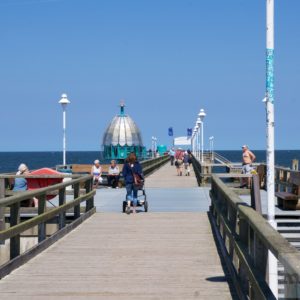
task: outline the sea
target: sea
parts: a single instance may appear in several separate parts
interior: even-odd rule
[[[30,170],[46,167],[54,167],[62,164],[62,160],[63,156],[62,152],[56,151],[48,152],[0,152],[0,173],[16,172],[20,163],[24,163],[28,166]],[[103,159],[103,153],[100,151],[68,151],[66,155],[67,159],[67,164],[92,164],[95,159],[99,159],[102,163],[107,163],[109,162]],[[298,159],[300,162],[300,150],[277,150],[275,153],[275,163],[277,166],[290,167],[293,159]],[[242,152],[239,150],[220,150],[216,152],[233,162],[240,162]],[[266,162],[266,150],[252,150],[256,156],[256,162]]]

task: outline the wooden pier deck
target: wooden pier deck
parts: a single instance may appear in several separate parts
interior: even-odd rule
[[[98,212],[73,231],[39,255],[0,281],[0,299],[129,299],[231,299],[236,297],[231,292],[225,267],[220,258],[215,243],[207,212],[209,200],[207,196],[208,190],[197,187],[194,176],[178,177],[174,167],[166,165],[149,177],[146,184],[150,208],[150,212],[127,215],[120,212],[125,190],[98,190],[95,199]],[[192,201],[188,199],[191,194],[196,194]],[[106,196],[105,205],[100,205]],[[203,203],[199,206],[196,202]],[[114,211],[118,206],[118,212]],[[153,206],[157,208],[152,211]]]

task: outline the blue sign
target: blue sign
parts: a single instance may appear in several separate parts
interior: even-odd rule
[[[168,135],[171,136],[173,136],[173,128],[171,127],[169,127],[168,131]]]
[[[187,131],[187,136],[190,137],[192,136],[192,128],[188,128]]]

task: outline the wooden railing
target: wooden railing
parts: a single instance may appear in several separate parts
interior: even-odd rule
[[[285,289],[285,299],[300,299],[300,252],[294,247],[273,228],[270,225],[261,215],[241,200],[234,191],[228,188],[217,175],[213,175],[210,195],[212,200],[211,209],[211,219],[216,235],[222,246],[222,250],[238,293],[241,299],[275,299],[269,287],[266,279],[267,273],[267,257],[268,251],[271,251],[284,267],[285,275],[284,281]]]
[[[140,163],[142,166],[144,175],[147,176],[149,175],[157,169],[161,167],[163,165],[167,163],[170,159],[170,157],[166,155],[167,156],[162,156],[160,157],[147,160],[141,161]]]
[[[0,232],[0,240],[3,244],[6,240],[10,239],[10,261],[0,268],[0,279],[16,267],[28,260],[33,255],[31,254],[38,251],[33,248],[30,254],[29,250],[27,254],[28,259],[23,257],[16,262],[17,259],[25,255],[20,255],[20,237],[23,232],[38,225],[38,245],[34,246],[36,248],[43,244],[40,249],[45,248],[51,244],[57,239],[69,231],[95,212],[94,201],[95,190],[92,189],[92,175],[72,176],[71,180],[66,182],[53,185],[35,190],[20,192],[11,196],[5,197],[5,183],[7,179],[22,176],[10,175],[0,175],[0,190],[1,194],[0,201],[0,206],[2,214],[6,208],[10,207],[10,224],[9,228],[5,228],[5,223],[2,219],[2,228]],[[37,215],[23,222],[20,222],[20,203],[25,200],[34,198],[38,198],[38,210]],[[57,220],[58,230],[53,236],[47,238],[46,231],[47,221],[53,220]],[[46,197],[50,194],[58,194],[58,206],[54,208],[47,208],[46,203]],[[66,225],[66,212],[71,209],[73,210],[73,219],[71,224]],[[50,175],[45,175],[33,176],[27,175],[22,177],[47,178],[69,177],[68,176]],[[74,195],[73,199],[66,199],[66,188],[72,186]],[[85,202],[84,213],[81,213],[81,203]],[[84,193],[79,189],[82,185],[84,188]]]

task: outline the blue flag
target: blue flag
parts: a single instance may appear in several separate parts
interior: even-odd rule
[[[192,136],[192,128],[188,128],[187,131],[187,136],[190,137]]]
[[[173,128],[171,127],[169,127],[168,131],[168,135],[171,136],[173,136]]]

